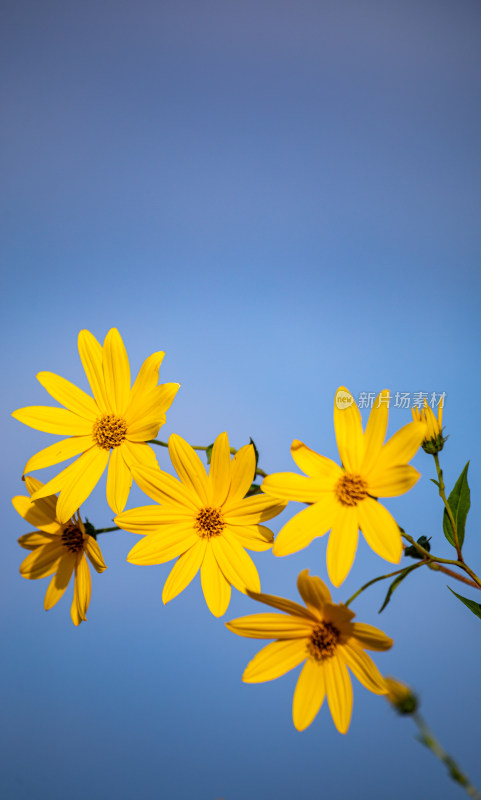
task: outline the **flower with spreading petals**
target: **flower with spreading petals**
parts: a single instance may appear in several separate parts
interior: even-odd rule
[[[106,568],[99,545],[93,537],[87,534],[79,513],[67,522],[60,522],[57,513],[57,497],[53,495],[37,500],[24,496],[17,496],[11,499],[16,511],[29,523],[38,530],[21,536],[18,541],[23,548],[33,551],[24,559],[20,567],[20,574],[27,579],[37,579],[53,575],[45,595],[44,606],[47,611],[54,606],[63,595],[74,573],[74,592],[71,610],[71,618],[76,626],[87,619],[86,614],[90,602],[91,588],[91,579],[86,555],[97,572],[102,573]],[[44,486],[41,482],[30,476],[26,476],[25,480],[28,492],[31,496]]]
[[[422,443],[422,447],[425,452],[429,454],[434,455],[443,449],[446,438],[443,438],[442,429],[443,403],[438,404],[438,412],[437,419],[426,398],[424,400],[424,407],[421,408],[415,407],[411,409],[414,422],[423,422],[426,426],[426,432],[425,437]]]
[[[158,351],[145,360],[132,387],[128,357],[119,332],[114,327],[108,333],[102,346],[88,330],[81,330],[78,339],[79,354],[93,394],[93,398],[65,379],[50,372],[38,372],[37,379],[53,398],[66,407],[62,408],[39,406],[26,407],[13,412],[12,416],[35,429],[69,437],[40,451],[27,462],[23,473],[55,465],[76,456],[81,456],[35,493],[35,500],[60,492],[56,513],[61,522],[66,522],[91,493],[108,465],[107,490],[107,501],[116,514],[125,508],[131,486],[133,465],[142,464],[153,467],[157,464],[154,453],[147,442],[155,437],[178,390],[180,384],[170,383],[158,386],[159,368],[165,353]]]
[[[248,592],[249,596],[285,613],[262,613],[239,618],[226,623],[228,629],[241,636],[258,639],[275,640],[263,648],[249,663],[242,676],[243,682],[256,683],[273,680],[305,662],[298,679],[293,699],[293,721],[297,730],[303,730],[311,724],[321,707],[326,695],[333,721],[339,732],[346,733],[350,724],[353,697],[349,668],[355,677],[371,692],[381,695],[386,694],[387,690],[383,677],[365,650],[385,651],[392,646],[393,641],[377,628],[361,623],[352,623],[354,613],[343,604],[333,604],[327,586],[319,577],[310,577],[307,569],[299,574],[297,584],[299,592],[306,606],[272,595]]]
[[[380,392],[374,404],[364,433],[360,412],[348,390],[340,386],[334,406],[334,425],[342,466],[312,450],[298,440],[293,440],[291,453],[297,465],[308,477],[292,473],[277,473],[266,476],[261,489],[271,497],[308,503],[309,507],[296,514],[279,532],[273,547],[274,556],[284,556],[298,551],[309,545],[313,539],[331,531],[327,548],[327,568],[331,582],[337,587],[344,581],[354,561],[360,529],[369,546],[381,557],[393,563],[399,563],[402,552],[402,543],[400,530],[395,520],[377,498],[401,495],[409,490],[419,480],[420,474],[407,463],[416,453],[425,435],[425,425],[420,422],[412,422],[402,428],[384,444],[388,420],[389,391]]]
[[[121,528],[144,536],[129,553],[127,561],[140,565],[160,564],[178,558],[163,588],[162,599],[165,604],[183,591],[200,570],[203,593],[210,611],[217,617],[224,615],[230,601],[231,585],[245,593],[247,587],[260,592],[260,583],[256,567],[244,548],[256,551],[268,550],[272,545],[273,533],[261,523],[274,517],[284,509],[285,503],[260,494],[245,498],[254,477],[256,466],[254,447],[247,444],[237,452],[232,461],[227,433],[221,433],[213,445],[209,476],[193,448],[178,435],[172,434],[169,439],[169,454],[180,481],[167,473],[146,467],[134,468],[134,477],[141,489],[160,505],[135,508],[117,516],[114,521]]]

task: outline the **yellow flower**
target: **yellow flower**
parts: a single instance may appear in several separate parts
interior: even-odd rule
[[[382,391],[374,403],[364,434],[359,410],[348,390],[340,386],[334,406],[334,421],[337,443],[343,467],[317,453],[298,440],[293,441],[291,451],[294,461],[309,477],[288,473],[277,473],[270,475],[263,481],[262,490],[269,495],[280,499],[304,502],[310,505],[291,519],[278,534],[273,549],[274,556],[283,556],[296,552],[308,546],[315,537],[319,537],[331,530],[327,550],[327,567],[330,581],[338,587],[349,573],[356,553],[359,528],[370,547],[379,555],[390,562],[398,563],[402,553],[402,542],[399,527],[389,512],[377,501],[378,497],[398,496],[406,492],[418,481],[419,473],[407,463],[417,451],[425,434],[425,425],[418,422],[410,423],[401,429],[384,445],[388,419],[389,391]]]
[[[38,499],[60,492],[57,510],[58,520],[66,522],[91,493],[108,464],[107,500],[114,513],[122,511],[127,501],[132,481],[132,466],[136,464],[156,466],[155,456],[147,441],[155,437],[178,390],[180,384],[172,383],[157,386],[159,368],[165,353],[156,352],[143,363],[132,389],[128,357],[118,330],[113,328],[108,333],[102,346],[88,330],[81,331],[78,338],[79,354],[92,390],[93,398],[62,377],[49,372],[39,372],[37,378],[51,396],[67,408],[63,409],[41,406],[31,406],[14,411],[12,416],[33,428],[46,432],[70,437],[40,451],[27,462],[23,473],[57,464],[80,454],[79,458],[42,487],[32,499]]]
[[[415,407],[411,409],[414,421],[424,423],[426,427],[426,431],[422,446],[425,452],[434,455],[442,450],[446,440],[442,434],[442,427],[443,403],[438,404],[438,414],[436,418],[432,409],[425,398],[423,408]]]
[[[48,496],[36,501],[24,496],[17,496],[12,499],[13,506],[21,516],[39,531],[19,537],[18,543],[24,548],[32,551],[20,565],[20,574],[27,579],[34,579],[53,576],[45,595],[44,606],[46,610],[52,608],[63,595],[75,571],[73,602],[71,608],[72,620],[76,626],[87,619],[86,614],[90,602],[91,580],[86,555],[98,573],[103,572],[106,568],[99,546],[93,537],[88,535],[79,514],[65,523],[59,521],[57,513],[57,496]],[[26,476],[25,480],[28,492],[31,496],[44,486],[41,482],[30,476]]]
[[[416,711],[418,704],[418,699],[409,686],[394,678],[390,677],[384,677],[387,690],[386,698],[397,711],[401,714],[411,714]]]
[[[283,598],[248,591],[250,597],[282,611],[286,616],[274,613],[255,614],[226,622],[228,629],[241,636],[260,639],[276,639],[258,653],[249,663],[242,677],[243,681],[249,683],[265,682],[280,677],[305,661],[297,682],[293,700],[293,721],[297,730],[303,730],[309,726],[319,711],[326,695],[334,723],[339,732],[346,733],[350,723],[352,708],[352,687],[348,667],[356,678],[371,692],[382,695],[387,691],[383,677],[365,650],[385,651],[394,643],[381,630],[369,625],[351,622],[355,614],[342,604],[333,604],[328,588],[320,578],[310,576],[307,569],[299,574],[297,584],[299,592],[307,607]]]
[[[159,564],[178,558],[164,585],[162,599],[165,604],[183,591],[200,569],[203,593],[210,611],[216,616],[224,615],[229,603],[232,585],[243,593],[248,588],[260,590],[259,578],[255,565],[243,548],[262,552],[272,547],[273,533],[261,524],[281,512],[286,504],[260,494],[245,498],[255,474],[255,455],[253,445],[242,446],[231,462],[228,434],[222,433],[217,437],[212,450],[209,476],[193,448],[178,435],[172,434],[169,440],[170,457],[181,482],[167,473],[145,467],[134,469],[135,480],[144,492],[160,505],[131,509],[116,517],[114,521],[120,528],[140,534],[148,534],[130,550],[127,561],[141,565]]]

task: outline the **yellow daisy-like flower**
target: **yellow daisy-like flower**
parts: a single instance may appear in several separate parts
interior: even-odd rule
[[[45,596],[44,606],[47,611],[54,606],[65,592],[73,573],[75,574],[73,602],[71,608],[71,618],[76,626],[87,619],[86,614],[90,602],[91,588],[91,579],[86,555],[97,572],[102,573],[106,568],[100,548],[95,539],[87,534],[79,513],[66,523],[59,520],[57,513],[57,496],[48,496],[36,501],[24,496],[17,496],[12,499],[15,510],[28,522],[35,527],[38,531],[21,536],[18,541],[23,548],[32,551],[20,565],[20,574],[27,579],[37,579],[53,575]],[[43,483],[30,476],[26,476],[25,480],[28,492],[31,496],[43,487]]]
[[[164,585],[162,599],[166,604],[184,590],[200,570],[203,593],[210,611],[218,617],[224,614],[230,601],[231,585],[245,593],[247,587],[259,592],[260,584],[256,567],[244,548],[262,552],[272,547],[273,533],[261,523],[274,517],[284,509],[285,503],[260,494],[245,498],[254,477],[256,465],[254,447],[247,444],[237,452],[232,461],[227,433],[222,433],[217,437],[212,450],[209,476],[193,448],[178,435],[172,434],[169,439],[169,451],[172,462],[181,482],[167,473],[145,467],[133,469],[135,480],[144,492],[160,505],[134,508],[116,517],[114,521],[120,528],[146,536],[130,551],[127,561],[140,565],[160,564],[178,558]]]
[[[334,403],[334,426],[342,467],[312,450],[298,440],[293,441],[291,451],[294,461],[309,477],[288,473],[275,473],[265,478],[261,489],[269,495],[284,500],[294,500],[310,504],[308,508],[295,515],[279,532],[273,547],[274,556],[283,556],[296,552],[308,546],[315,537],[319,537],[331,530],[327,550],[327,568],[331,582],[337,587],[344,581],[352,566],[357,547],[359,528],[370,547],[383,558],[393,563],[398,563],[402,553],[402,542],[399,527],[387,509],[377,501],[378,497],[398,496],[406,492],[419,480],[420,474],[407,463],[417,451],[425,435],[425,423],[413,422],[403,427],[384,444],[388,420],[389,391],[380,392],[374,404],[364,434],[359,410],[348,390],[341,386],[335,396],[342,400]],[[341,403],[348,397],[349,403]]]
[[[146,442],[155,437],[179,388],[179,383],[170,383],[158,386],[159,368],[164,356],[163,352],[155,353],[145,360],[132,387],[128,357],[119,332],[114,327],[108,333],[102,346],[88,330],[81,331],[78,338],[79,354],[93,394],[93,398],[62,377],[49,372],[39,372],[37,378],[53,398],[64,405],[63,409],[41,406],[31,406],[14,411],[12,416],[33,428],[46,432],[70,437],[40,451],[27,462],[23,473],[55,465],[80,454],[80,457],[35,493],[34,500],[60,492],[57,508],[58,520],[66,522],[91,493],[108,464],[107,500],[114,513],[122,512],[127,501],[132,481],[132,467],[137,464],[153,467],[157,464],[153,451]]]
[[[414,422],[423,422],[426,427],[426,433],[422,445],[425,452],[434,455],[442,450],[446,440],[442,434],[442,427],[443,405],[440,403],[438,407],[437,419],[432,409],[429,405],[426,399],[424,399],[424,408],[415,407],[411,409]]]
[[[382,695],[388,692],[383,677],[365,650],[385,651],[394,643],[381,630],[369,625],[351,622],[355,614],[342,604],[333,604],[326,584],[319,577],[310,577],[307,569],[298,575],[297,587],[306,607],[283,598],[249,591],[249,596],[285,613],[262,613],[239,618],[226,623],[228,629],[241,636],[259,639],[276,639],[261,650],[249,663],[242,676],[244,682],[257,683],[276,679],[305,661],[297,682],[293,700],[293,721],[297,730],[303,730],[311,724],[321,707],[326,695],[334,723],[339,732],[346,733],[350,723],[352,708],[352,687],[348,667],[356,678],[371,692]]]

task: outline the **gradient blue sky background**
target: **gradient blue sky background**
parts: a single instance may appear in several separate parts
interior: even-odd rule
[[[23,555],[15,540],[29,528],[11,507],[10,497],[25,492],[19,476],[28,457],[55,440],[9,418],[13,408],[51,402],[34,375],[50,369],[87,389],[76,346],[77,332],[86,327],[102,340],[111,326],[120,328],[134,372],[153,350],[167,351],[160,379],[183,384],[160,437],[176,431],[192,443],[209,443],[224,429],[236,447],[254,437],[266,471],[291,470],[290,442],[297,437],[329,457],[337,458],[332,419],[333,392],[343,383],[357,396],[361,391],[447,392],[445,422],[450,438],[443,457],[449,487],[471,456],[472,508],[464,553],[480,568],[479,349],[481,9],[478,2],[437,0],[308,2],[158,0],[85,2],[4,0],[1,25],[3,342],[3,490],[2,661],[3,710],[1,791],[7,800],[153,799],[192,800],[289,800],[297,796],[350,798],[461,797],[463,792],[445,776],[443,767],[414,740],[414,727],[354,681],[354,712],[348,736],[337,734],[326,705],[308,730],[296,733],[290,716],[297,671],[271,683],[244,686],[240,674],[260,644],[234,636],[206,608],[198,579],[168,607],[161,605],[161,588],[171,566],[135,567],[124,561],[137,536],[107,533],[100,541],[109,570],[95,577],[88,622],[76,630],[69,619],[69,596],[47,614],[42,608],[47,581],[26,581],[17,574]],[[360,620],[379,626],[395,639],[393,651],[375,656],[380,669],[410,682],[422,696],[422,710],[441,740],[479,786],[479,622],[446,590],[446,577],[425,571],[408,578],[379,618],[385,584],[370,588],[353,606]],[[409,495],[385,502],[400,523],[415,535],[432,535],[436,554],[453,556],[442,535],[431,460],[422,453],[413,460],[424,476]],[[268,553],[255,555],[264,591],[296,598],[296,574],[306,567],[326,580],[324,538],[300,553],[281,560]],[[391,569],[361,541],[354,568],[334,597],[340,603],[368,579]],[[82,509],[99,528],[111,520],[101,483]],[[225,620],[262,609],[235,591]],[[391,409],[390,433],[410,420],[410,411]],[[293,514],[294,505],[272,524],[275,531]],[[136,489],[127,507],[146,502]],[[157,453],[161,467],[169,470],[166,451]]]

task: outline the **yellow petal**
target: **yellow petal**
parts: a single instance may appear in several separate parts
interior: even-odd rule
[[[47,611],[54,606],[63,595],[70,581],[75,564],[75,554],[66,553],[60,560],[56,574],[52,578],[46,593],[44,601],[44,607]]]
[[[336,463],[312,450],[299,440],[293,440],[291,447],[291,454],[298,467],[307,475],[313,478],[326,479],[331,478],[334,483],[337,480],[342,472],[340,468]]]
[[[257,570],[252,560],[239,543],[227,532],[220,536],[213,537],[210,542],[211,547],[216,560],[226,579],[240,591],[245,593],[247,588],[255,592],[260,592],[260,582]]]
[[[389,439],[382,449],[374,471],[369,478],[374,478],[380,472],[392,466],[400,465],[408,463],[414,456],[419,448],[425,436],[426,428],[424,423],[420,422],[411,422],[403,427]]]
[[[89,567],[86,559],[83,554],[77,554],[77,559],[75,567],[75,578],[74,595],[71,610],[71,618],[75,625],[79,625],[81,621],[87,621],[86,614],[90,603],[91,591],[91,579]]]
[[[137,407],[142,404],[144,397],[157,387],[159,376],[159,370],[165,354],[162,350],[151,355],[143,362],[136,379],[132,387],[126,413],[126,418],[135,418]]]
[[[168,505],[169,506],[184,507],[186,511],[190,510],[190,513],[198,512],[200,506],[198,498],[190,493],[187,488],[171,475],[160,470],[142,466],[137,468],[132,467],[132,471],[134,479],[138,486],[152,499],[159,503]]]
[[[387,694],[387,689],[383,677],[372,660],[356,642],[352,638],[349,642],[343,645],[338,645],[336,652],[345,662],[354,675],[366,689],[376,694]]]
[[[117,329],[112,327],[105,338],[102,350],[102,364],[105,388],[110,407],[117,414],[123,416],[128,403],[131,385],[130,368],[127,353],[121,337]]]
[[[297,582],[298,591],[309,610],[318,615],[322,613],[326,603],[331,603],[331,596],[328,588],[324,582],[317,576],[310,576],[307,568],[299,574]]]
[[[358,536],[358,523],[356,510],[359,506],[355,507],[339,506],[338,514],[333,524],[327,548],[327,567],[330,580],[337,587],[345,580],[352,566],[357,548]]]
[[[377,397],[371,410],[364,437],[364,457],[360,471],[363,476],[367,476],[378,460],[384,441],[386,435],[388,420],[389,399],[390,395],[388,390],[383,390]]]
[[[144,395],[138,397],[134,405],[129,404],[126,412],[126,416],[128,423],[128,436],[138,437],[139,432],[147,419],[160,419],[162,425],[165,420],[165,413],[170,407],[180,387],[180,383],[167,383],[154,388]]]
[[[167,562],[179,556],[197,545],[199,538],[194,532],[191,525],[176,525],[171,527],[170,526],[160,533],[152,533],[146,536],[134,546],[127,556],[127,561],[134,564],[143,565],[159,564]]]
[[[61,492],[57,505],[57,516],[60,522],[66,523],[89,495],[97,483],[106,467],[109,456],[109,450],[93,447],[86,452],[49,482],[38,492],[34,494],[33,499],[40,497],[47,496],[57,487],[61,486]]]
[[[65,555],[65,549],[59,540],[50,544],[37,548],[33,551],[25,558],[20,567],[20,574],[27,579],[37,579],[51,575],[57,570],[60,559]]]
[[[375,468],[369,479],[368,485],[370,494],[376,497],[390,497],[402,495],[408,491],[413,487],[420,477],[420,473],[411,466],[406,464],[406,465],[393,466],[382,470]]]
[[[301,511],[288,521],[280,531],[276,538],[273,549],[274,556],[285,556],[303,549],[309,545],[314,538],[322,536],[331,528],[338,513],[338,504],[333,493],[325,493],[322,500]]]
[[[90,561],[97,572],[100,573],[104,572],[107,568],[105,563],[99,546],[96,540],[92,536],[87,536],[84,540],[84,546],[85,552]]]
[[[311,612],[303,606],[287,599],[263,593],[259,593],[248,591],[247,594],[254,599],[267,605],[271,606],[291,615],[303,617],[313,621],[317,621],[317,617]]]
[[[50,372],[39,372],[36,377],[49,394],[62,405],[72,412],[83,418],[90,420],[92,424],[101,413],[100,409],[92,398],[72,383],[62,377]]]
[[[294,501],[311,503],[316,502],[322,498],[326,492],[332,491],[336,482],[332,476],[311,478],[287,472],[285,473],[274,473],[264,478],[262,485],[262,491],[266,494],[278,499],[288,501]],[[339,478],[342,474],[342,470],[337,466]]]
[[[37,501],[37,507],[42,509],[46,516],[49,516],[52,520],[56,520],[56,514],[57,498],[55,494],[54,494],[42,499],[41,503]],[[25,475],[24,478],[26,487],[31,497],[45,485],[42,482],[30,475]]]
[[[193,512],[180,506],[172,507],[164,507],[156,506],[142,506],[126,511],[115,517],[114,521],[117,526],[124,530],[143,535],[155,533],[161,533],[164,527],[181,524],[189,526],[192,531],[195,521],[195,516]]]
[[[401,534],[399,527],[387,509],[378,502],[370,498],[367,498],[357,506],[359,526],[364,537],[369,545],[379,556],[392,563],[399,563],[403,551]]]
[[[45,507],[45,504],[42,505],[42,501],[34,501],[24,496],[17,496],[12,499],[12,503],[17,512],[30,524],[36,528],[50,534],[60,534],[62,529],[55,516],[52,518],[50,507]]]
[[[334,424],[337,443],[342,463],[346,471],[355,474],[359,474],[364,455],[364,442],[360,412],[355,402],[348,406],[339,408],[335,400],[334,407]],[[336,393],[336,399],[339,392],[346,392],[350,394],[345,387],[340,387]]]
[[[151,468],[158,471],[159,467],[155,453],[152,447],[146,443],[131,442],[127,439],[125,439],[122,444],[124,459],[131,469],[134,466]]]
[[[352,686],[348,671],[344,663],[338,657],[334,656],[325,660],[323,664],[326,684],[326,689],[329,706],[334,723],[337,729],[341,733],[346,733],[349,727],[351,717],[353,697],[352,692]]]
[[[201,581],[203,593],[208,607],[212,614],[217,617],[222,616],[226,611],[230,602],[231,592],[231,586],[221,570],[213,553],[212,547],[208,544],[205,551],[205,555],[201,567]]]
[[[103,373],[102,362],[102,347],[95,337],[88,330],[83,330],[79,332],[78,343],[79,354],[89,383],[94,397],[97,404],[103,413],[109,413],[113,410],[108,402]]]
[[[305,729],[311,724],[321,707],[326,693],[323,665],[310,657],[306,662],[299,676],[293,698],[293,720],[295,728],[300,731]]]
[[[197,497],[202,505],[209,506],[211,502],[208,478],[204,467],[198,456],[191,446],[181,437],[176,434],[172,434],[169,439],[169,453],[174,467],[180,479],[187,489]]]
[[[228,500],[222,510],[223,515],[226,522],[231,525],[246,525],[257,524],[268,520],[276,516],[283,511],[285,507],[285,503],[274,498],[259,494],[232,503]]]
[[[195,545],[178,558],[165,583],[162,594],[162,599],[165,604],[181,593],[194,578],[199,570],[203,561],[206,548],[206,544],[205,540],[199,540]]]
[[[235,619],[229,622],[225,623],[227,628],[238,635],[245,637],[259,639],[295,639],[302,638],[306,639],[311,634],[313,627],[313,622],[304,617],[273,613],[261,613],[247,616]]]
[[[243,682],[254,683],[263,682],[275,679],[283,675],[300,664],[307,658],[306,642],[302,639],[293,639],[295,640],[277,641],[271,643],[266,646],[250,661],[245,670],[242,677]]]
[[[23,535],[18,540],[18,544],[25,549],[30,550],[34,550],[41,546],[54,542],[58,539],[56,536],[52,534],[35,532]],[[58,530],[61,530],[60,525]]]
[[[159,412],[156,412],[155,415],[148,417],[143,417],[134,424],[130,424],[127,432],[127,441],[134,443],[145,443],[156,438],[156,437],[161,426],[165,424],[166,420],[165,414],[159,416]]]
[[[264,526],[260,525],[243,526],[233,525],[228,525],[225,530],[235,537],[238,542],[242,547],[258,552],[263,552],[273,547],[274,536],[271,530]]]
[[[228,502],[234,504],[244,498],[254,479],[255,475],[255,467],[256,461],[254,447],[250,444],[244,446],[237,451],[231,463],[231,484],[228,496]]]
[[[229,440],[226,431],[217,437],[212,448],[209,477],[210,490],[213,506],[218,507],[223,504],[229,491],[231,480],[231,461]]]
[[[91,448],[94,444],[91,432],[90,434],[81,436],[76,436],[64,439],[40,451],[29,459],[24,469],[24,473],[35,470],[40,469],[60,463],[84,452]]]
[[[123,457],[123,444],[112,450],[108,467],[107,484],[106,488],[107,500],[111,509],[116,513],[121,513],[127,502],[132,482],[132,474]]]
[[[45,432],[60,435],[84,435],[91,434],[92,430],[92,424],[90,420],[81,417],[65,409],[56,408],[44,406],[29,406],[13,412],[12,416],[16,419],[33,428]]]
[[[352,634],[359,642],[363,648],[375,651],[384,651],[390,649],[393,644],[393,640],[376,627],[362,623],[352,623]]]

